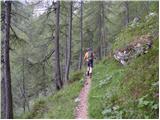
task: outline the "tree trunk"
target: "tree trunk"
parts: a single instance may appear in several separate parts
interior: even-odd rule
[[[4,77],[5,97],[6,95],[5,99],[6,103],[5,108],[5,119],[12,119],[13,117],[13,113],[12,98],[11,83],[10,65],[9,52],[9,41],[10,37],[9,39],[10,35],[10,24],[11,14],[10,16],[11,10],[11,1],[6,1],[5,4],[5,26],[4,41],[4,54],[3,52],[4,56],[4,70],[3,68]]]
[[[127,26],[129,22],[129,2],[127,1],[124,2],[125,7],[126,11],[125,9],[125,25]]]
[[[70,5],[69,12],[69,20],[68,33],[69,31],[68,36],[68,45],[67,43],[68,47],[68,51],[67,49],[68,52],[67,63],[65,74],[65,81],[68,81],[69,79],[69,74],[71,59],[71,50],[72,36],[72,2],[71,0],[69,7]]]
[[[80,56],[79,65],[79,69],[83,68],[82,67],[82,59],[83,51],[82,53],[83,45],[83,1],[81,0],[81,4],[80,13]]]
[[[22,90],[23,94],[23,107],[25,113],[26,111],[26,104],[29,112],[30,111],[29,104],[29,103],[26,92],[25,79],[25,58],[23,58],[22,65],[23,69],[22,67],[22,88],[23,92]],[[23,54],[24,56],[24,53]]]
[[[4,97],[6,97],[5,93],[5,89],[4,85],[5,87],[4,78],[4,54],[3,56],[4,52],[4,36],[2,36],[1,39],[2,39],[1,42],[1,78],[2,76],[1,85],[1,118],[5,118],[5,113],[6,109],[5,111],[6,101],[5,102],[6,98]],[[0,35],[4,35],[5,31],[4,26],[2,29],[2,34]],[[3,25],[1,27],[5,25],[3,23]]]
[[[24,69],[24,59],[23,57],[22,64],[22,82],[23,96],[23,110],[25,114],[26,99],[26,97],[25,94],[26,96],[25,89],[25,82]]]
[[[43,95],[46,96],[47,96],[47,89],[46,91],[47,87],[47,84],[46,86],[47,82],[46,79],[47,81],[47,77],[45,69],[45,61],[42,66],[43,74],[42,72],[44,82],[42,83],[44,83],[43,88],[44,88],[43,91]]]
[[[103,26],[102,31],[102,56],[105,57],[106,53],[106,34],[105,21],[105,10],[103,0],[101,5],[102,7],[101,6],[102,10],[102,28]]]
[[[67,82],[65,79],[66,72],[67,62],[68,58],[67,60],[68,54],[68,43],[67,45],[68,37],[67,33],[68,29],[68,25],[66,26],[65,31],[66,34],[65,39],[65,49],[64,50],[65,54],[65,58],[63,72],[64,70],[63,74],[64,72],[63,80],[66,84]],[[68,18],[67,20],[68,16],[68,13],[66,17],[65,23],[66,21],[66,24],[68,24]]]
[[[98,19],[99,30],[98,37],[99,35],[99,40],[98,53],[99,54],[98,57],[99,55],[99,60],[101,60],[102,56],[102,22],[101,9],[101,1],[99,4],[99,21]]]
[[[61,78],[60,65],[59,49],[59,24],[60,10],[60,1],[57,1],[56,4],[56,22],[55,37],[55,75],[56,89],[59,90],[62,88],[63,84],[63,82]]]
[[[1,100],[1,118],[4,119],[5,118],[6,104],[6,100],[5,102],[6,98],[4,97],[6,97],[5,93],[5,89],[4,85],[5,85],[4,81],[3,72],[1,72],[2,74],[1,87],[1,97],[2,95]],[[2,71],[3,69],[3,64],[2,66]]]
[[[147,16],[148,15],[150,10],[149,9],[149,1],[143,1],[145,2],[141,2],[141,6],[145,8],[146,12]]]

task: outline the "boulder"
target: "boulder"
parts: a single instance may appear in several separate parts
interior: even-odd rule
[[[152,38],[153,38],[152,36],[147,34],[148,35],[144,35],[139,37],[134,38],[132,42],[128,44],[125,48],[119,49],[118,49],[115,51],[113,56],[115,56],[113,57],[123,65],[127,65],[127,63],[130,59],[135,58],[138,56],[148,53],[148,51],[152,46],[152,41],[153,43]]]

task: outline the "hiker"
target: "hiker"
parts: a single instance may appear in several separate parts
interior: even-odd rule
[[[94,53],[92,49],[93,48],[87,48],[87,50],[84,57],[83,64],[86,60],[87,64],[87,76],[90,76],[91,79],[92,76],[93,62],[93,61],[95,57],[94,58]]]

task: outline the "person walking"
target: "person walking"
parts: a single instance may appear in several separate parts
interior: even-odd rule
[[[83,63],[86,62],[87,62],[87,73],[86,73],[88,77],[89,75],[90,79],[92,77],[93,63],[95,57],[93,56],[95,56],[93,51],[92,48],[87,48],[87,50],[84,56]]]

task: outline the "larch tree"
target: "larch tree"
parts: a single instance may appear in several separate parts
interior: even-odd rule
[[[68,34],[67,49],[67,63],[65,73],[65,81],[69,80],[69,74],[71,59],[71,50],[72,36],[72,6],[73,2],[71,1],[69,5],[69,17],[68,15],[69,19],[68,23],[69,21],[68,30]]]
[[[60,69],[61,71],[60,67],[60,63],[59,48],[59,39],[60,25],[59,26],[60,19],[59,21],[60,15],[60,1],[57,1],[55,5],[56,12],[55,10],[56,14],[56,18],[55,33],[55,75],[56,89],[59,90],[62,88],[63,84],[63,82],[61,78],[61,74]]]
[[[80,54],[79,65],[79,69],[81,69],[82,65],[82,59],[83,51],[82,53],[83,45],[83,1],[81,0],[80,13]]]
[[[3,54],[4,56],[3,61],[4,59],[3,70],[4,86],[4,91],[3,95],[5,95],[5,102],[4,100],[5,104],[5,110],[3,110],[5,115],[4,116],[5,119],[11,119],[13,118],[13,114],[12,97],[11,81],[10,64],[10,60],[9,53],[10,53],[9,51],[10,47],[9,43],[10,39],[10,28],[11,12],[11,1],[5,1],[5,12],[4,23],[5,21],[4,29],[4,33]]]
[[[98,46],[98,56],[100,61],[102,57],[102,20],[101,9],[102,11],[101,4],[101,0],[98,5],[99,5],[98,14],[98,22],[97,20],[98,24],[97,22],[98,26],[98,35],[97,33],[99,41]]]
[[[130,19],[129,12],[129,2],[128,1],[124,1],[125,13],[125,20],[124,18],[125,26],[129,25],[128,24]]]

